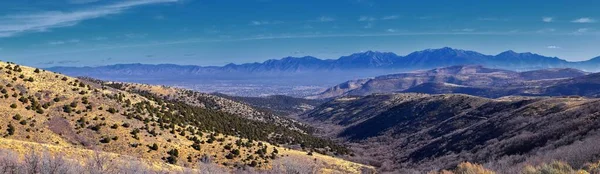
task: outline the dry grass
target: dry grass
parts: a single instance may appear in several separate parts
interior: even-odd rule
[[[309,156],[304,152],[279,148],[264,142],[253,141],[253,147],[239,147],[234,145],[237,140],[248,141],[237,137],[217,134],[215,138],[223,140],[210,143],[200,144],[200,151],[191,147],[193,142],[178,134],[172,134],[167,130],[162,130],[156,125],[145,123],[139,120],[128,118],[121,113],[133,108],[125,106],[124,100],[128,100],[133,104],[149,100],[139,95],[110,88],[104,88],[97,84],[42,70],[35,72],[35,68],[20,66],[21,72],[10,70],[17,65],[0,62],[0,86],[7,90],[7,97],[0,98],[0,137],[0,149],[10,149],[24,155],[32,147],[47,149],[52,152],[60,152],[75,159],[87,159],[93,151],[88,149],[96,149],[117,159],[139,159],[154,169],[169,170],[180,170],[178,166],[187,167],[198,167],[198,161],[202,156],[207,155],[213,158],[212,163],[232,167],[237,164],[245,165],[251,162],[243,159],[256,157],[255,152],[260,148],[259,143],[266,147],[269,155],[275,147],[280,151],[279,157],[288,156],[299,159],[316,159],[328,170],[336,170],[346,173],[355,173],[366,166],[318,154]],[[31,97],[41,104],[51,104],[47,109],[43,109],[43,113],[37,113],[35,109],[27,108],[33,103],[18,101],[22,97]],[[137,85],[158,94],[169,95],[175,93],[176,89],[146,85]],[[177,166],[164,163],[170,149],[178,149]],[[232,144],[233,148],[240,149],[240,156],[230,160],[225,157],[230,151],[224,149],[227,144]],[[256,168],[262,170],[272,169],[273,160],[269,159],[256,160],[259,164]],[[157,130],[155,136],[143,130],[138,133],[138,139],[132,137],[130,133],[133,129],[146,127]],[[76,101],[78,106],[73,106],[71,114],[64,112],[63,106],[68,105]],[[100,139],[118,137],[108,143],[100,143]],[[158,150],[151,150],[147,147],[155,143],[159,146]],[[10,135],[8,129],[9,125],[14,126],[14,133]],[[108,112],[109,107],[120,111],[114,113]],[[101,125],[99,130],[92,130],[93,125]],[[120,95],[122,100],[113,99],[115,95]],[[18,119],[12,118],[18,113],[22,117]],[[204,138],[213,132],[203,132]],[[82,102],[83,98],[87,98],[89,105]],[[77,121],[85,118],[85,125]],[[130,124],[128,128],[121,126],[125,123]],[[186,129],[177,124],[176,129]],[[151,114],[142,117],[155,118]],[[109,128],[113,125],[118,125],[117,128]],[[152,101],[152,105],[159,106]],[[33,81],[27,81],[31,77]],[[11,107],[15,103],[16,108]]]

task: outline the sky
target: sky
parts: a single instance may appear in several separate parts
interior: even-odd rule
[[[165,63],[208,66],[238,63],[258,62],[290,56],[296,57],[307,56],[329,59],[369,50],[395,53],[403,56],[411,52],[431,48],[452,47],[494,55],[507,50],[519,52],[531,52],[573,61],[587,60],[600,55],[600,15],[597,11],[600,1],[594,0],[563,1],[553,0],[508,0],[498,1],[476,0],[402,0],[181,0],[23,0],[23,1],[0,1],[0,59],[37,67],[68,66],[97,66],[122,63],[141,63],[156,64]]]

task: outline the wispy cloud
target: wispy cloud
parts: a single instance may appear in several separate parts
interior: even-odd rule
[[[60,11],[47,11],[25,14],[8,15],[0,17],[0,37],[9,37],[28,32],[43,32],[51,29],[72,26],[76,25],[82,21],[99,18],[111,15],[120,14],[126,10],[137,6],[153,4],[177,2],[180,0],[135,0],[131,1],[123,1],[118,3],[90,8],[66,12]]]
[[[149,35],[145,33],[128,33],[124,35],[126,38],[131,39],[142,39],[147,37]]]
[[[385,16],[380,19],[384,20],[391,20],[399,18],[399,16],[395,15],[391,15],[389,16]]]
[[[373,21],[378,20],[376,18],[368,16],[360,16],[358,20],[359,21]]]
[[[585,17],[583,18],[579,18],[571,21],[571,22],[576,23],[595,23],[596,21],[596,20],[591,18]]]
[[[542,20],[543,22],[547,22],[547,23],[555,21],[554,20],[554,18],[552,17],[543,17]]]
[[[461,29],[457,29],[452,31],[459,32],[474,32],[475,30],[476,29],[468,28],[465,28]]]
[[[68,0],[69,3],[74,4],[85,4],[97,2],[100,0]]]
[[[549,49],[560,49],[561,47],[554,45],[550,45],[546,47]]]
[[[75,64],[81,62],[77,60],[62,60],[60,61],[52,61],[44,62],[40,62],[37,64],[44,65],[49,65],[60,64],[58,65],[65,64]]]
[[[553,28],[544,28],[546,29],[541,29],[536,31],[536,33],[549,33],[554,32],[557,30]]]
[[[50,45],[61,45],[69,43],[78,43],[81,41],[78,39],[69,39],[71,40],[67,40],[51,41],[47,43]]]
[[[373,23],[370,22],[368,23],[364,26],[364,28],[368,28],[366,29],[371,28],[373,27]]]
[[[102,36],[93,38],[93,40],[100,41],[109,39],[106,37],[100,37]]]
[[[580,28],[575,31],[570,34],[574,35],[582,35],[586,34],[591,33],[592,29],[590,28]]]
[[[261,25],[265,25],[271,23],[268,21],[252,21],[251,20],[250,25],[255,25],[256,26]]]
[[[391,15],[389,16],[384,16],[380,18],[379,17],[365,16],[360,16],[358,19],[358,21],[363,22],[370,22],[380,20],[391,20],[399,18],[399,16],[395,15]]]
[[[397,31],[398,30],[392,29],[387,29],[386,32],[388,32],[393,33]]]
[[[510,20],[506,18],[502,18],[488,17],[480,17],[478,18],[477,19],[477,20],[482,21],[508,21]]]
[[[61,64],[75,64],[81,62],[77,60],[61,60],[63,61],[59,61],[56,63]]]
[[[335,21],[335,18],[327,16],[321,16],[315,20],[313,21],[320,22],[330,22]]]
[[[281,24],[284,22],[280,21],[275,21],[259,20],[254,20],[250,22],[250,25],[258,26],[261,25],[276,24]]]

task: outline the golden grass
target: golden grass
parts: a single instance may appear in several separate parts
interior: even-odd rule
[[[149,129],[156,129],[159,135],[155,137],[144,131],[139,132],[139,139],[134,139],[130,133],[133,128],[139,128],[145,126],[144,122],[134,119],[129,119],[119,113],[112,114],[107,112],[107,108],[114,108],[121,111],[125,110],[121,103],[116,100],[108,98],[104,95],[123,95],[124,100],[129,100],[135,103],[149,100],[139,95],[110,88],[103,88],[98,85],[90,83],[80,86],[81,80],[63,75],[42,70],[38,73],[34,72],[35,68],[20,66],[21,72],[12,71],[8,74],[7,63],[0,61],[0,82],[11,96],[6,98],[0,98],[0,136],[6,136],[0,139],[0,148],[9,149],[16,151],[22,154],[27,152],[31,147],[48,149],[53,152],[61,152],[76,159],[84,159],[92,153],[92,148],[101,150],[105,154],[117,157],[137,158],[147,163],[154,169],[178,170],[178,167],[164,163],[160,158],[167,157],[167,151],[174,149],[179,149],[178,166],[195,166],[196,161],[188,162],[186,157],[190,156],[194,159],[206,154],[214,157],[213,162],[217,164],[227,163],[231,164],[240,163],[248,163],[241,160],[251,156],[257,156],[253,153],[258,150],[258,141],[254,142],[255,146],[250,148],[234,146],[241,151],[240,157],[226,160],[225,155],[229,153],[224,146],[241,138],[231,136],[217,135],[217,138],[224,138],[223,142],[201,144],[201,150],[196,150],[190,147],[194,143],[183,136],[175,135],[154,125]],[[315,153],[309,157],[306,152],[291,150],[277,147],[280,157],[286,157],[319,162],[323,168],[323,173],[359,173],[361,168],[373,168],[339,159]],[[39,103],[55,103],[49,108],[44,110],[43,114],[24,108],[28,106],[18,101],[18,98],[11,95],[20,93],[19,89],[26,89],[23,96],[34,96],[39,99]],[[62,107],[75,101],[80,102],[85,96],[89,100],[92,110],[79,113],[64,113]],[[168,87],[136,84],[132,86],[158,94],[169,95],[177,95],[178,89]],[[88,128],[76,129],[79,118],[84,118],[89,122],[88,126],[98,124],[107,124],[98,131],[93,131]],[[118,140],[105,144],[98,141],[103,137],[113,137],[118,136]],[[262,161],[258,169],[271,169],[273,161]],[[116,130],[108,127],[114,124],[120,125],[128,122],[132,127],[126,128],[120,126]],[[6,129],[9,124],[16,128],[14,135],[8,135]],[[149,151],[148,146],[155,143],[160,147],[158,151]],[[72,109],[80,111],[86,110],[85,106],[80,103]],[[267,145],[268,155],[275,146],[264,142],[260,143]],[[11,117],[17,114],[21,115],[22,119],[16,120]],[[131,147],[131,143],[140,143],[139,147],[135,148]],[[34,82],[24,81],[30,77],[34,78]],[[53,98],[60,98],[60,102],[53,102]],[[17,104],[17,108],[9,107],[12,103]],[[25,125],[19,124],[23,120],[27,120]],[[203,132],[205,136],[212,132]],[[63,122],[57,126],[56,122]],[[18,77],[22,75],[23,79]]]

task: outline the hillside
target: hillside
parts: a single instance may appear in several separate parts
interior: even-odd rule
[[[445,93],[460,93],[488,97],[498,97],[515,94],[525,94],[532,88],[537,88],[552,85],[557,81],[567,78],[580,77],[588,73],[574,69],[548,69],[520,72],[498,69],[487,68],[482,66],[466,65],[457,66],[443,67],[425,71],[418,71],[407,73],[403,73],[380,76],[370,79],[365,79],[346,82],[330,88],[323,92],[309,98],[326,98],[349,95],[358,95],[362,96],[377,93],[406,92],[417,92],[434,94]],[[362,82],[357,84],[355,81]]]
[[[263,170],[272,168],[273,162],[285,159],[289,156],[299,159],[316,159],[323,164],[323,170],[338,170],[342,172],[355,172],[368,167],[317,154],[310,156],[305,152],[290,150],[285,147],[300,146],[307,151],[314,151],[333,154],[343,154],[348,152],[344,148],[329,141],[314,137],[299,130],[262,120],[262,115],[244,115],[248,113],[257,113],[241,106],[229,109],[228,105],[235,105],[235,102],[217,97],[203,97],[205,105],[193,104],[193,100],[177,100],[170,98],[159,90],[134,91],[116,89],[94,80],[74,78],[38,69],[0,62],[0,91],[2,95],[0,106],[0,133],[3,137],[3,142],[31,142],[73,149],[95,149],[106,152],[162,163],[169,163],[180,166],[197,166],[200,160],[208,158],[214,163],[223,167],[236,168],[248,166]],[[150,89],[161,89],[161,87],[144,86]],[[219,103],[209,107],[206,103]],[[194,93],[195,98],[202,95]]]
[[[288,96],[280,95],[276,95],[264,97],[249,97],[231,96],[223,94],[216,93],[215,95],[225,98],[227,98],[235,101],[242,102],[257,108],[261,108],[265,110],[271,111],[278,115],[285,116],[295,114],[299,114],[313,109],[321,104],[325,102],[325,100],[318,100],[298,98]]]
[[[425,171],[452,168],[463,161],[480,163],[498,171],[519,170],[526,165],[557,160],[564,161],[576,168],[581,167],[587,162],[599,160],[600,151],[595,144],[600,137],[598,116],[600,112],[598,108],[599,100],[574,97],[567,98],[555,97],[506,97],[495,99],[453,94],[433,95],[408,93],[404,94],[371,95],[363,97],[343,97],[333,100],[302,116],[305,121],[319,124],[325,135],[337,138],[348,143],[356,153],[356,160],[377,166],[382,171],[407,172],[411,170]]]
[[[219,94],[215,95],[202,93],[186,89],[163,86],[158,86],[132,83],[110,82],[105,82],[93,79],[91,79],[104,85],[129,92],[155,96],[165,100],[181,102],[190,105],[213,111],[226,113],[240,117],[265,123],[270,123],[296,131],[304,133],[310,133],[310,127],[299,122],[288,118],[279,116],[273,113],[277,111],[276,108],[269,108],[264,105],[254,102],[255,104],[248,103],[247,101],[256,101],[260,98],[262,102],[269,102],[273,105],[279,103],[279,101],[272,100],[269,98],[278,98],[277,96],[261,99],[263,98],[239,97],[233,97]],[[280,108],[281,111],[287,111],[294,108]],[[289,99],[287,97],[283,96],[279,98]],[[303,101],[308,101],[310,100],[297,99]]]

